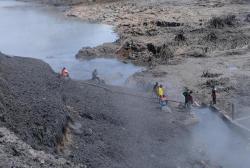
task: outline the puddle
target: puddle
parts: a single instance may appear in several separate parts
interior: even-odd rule
[[[107,83],[117,85],[123,85],[128,77],[141,69],[130,64],[126,64],[114,59],[96,59],[88,61],[80,61],[75,59],[75,54],[83,47],[93,47],[108,42],[112,42],[116,40],[117,36],[113,31],[113,27],[101,24],[95,24],[83,22],[75,18],[68,18],[64,16],[57,10],[53,7],[45,7],[37,4],[18,2],[11,0],[0,0],[0,38],[0,51],[6,54],[11,55],[30,57],[41,59],[50,64],[55,71],[58,72],[64,67],[68,68],[73,79],[89,79],[90,76],[93,69],[97,68],[101,78],[107,79]]]
[[[236,66],[232,64],[228,65],[229,72],[232,72],[230,73],[237,71],[238,70],[237,66]]]

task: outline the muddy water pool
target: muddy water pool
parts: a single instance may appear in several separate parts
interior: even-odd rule
[[[53,69],[58,73],[62,67],[66,67],[69,69],[71,77],[74,79],[82,80],[89,79],[93,70],[97,68],[101,78],[105,79],[109,84],[120,85],[124,85],[128,77],[141,70],[142,69],[131,64],[125,64],[115,59],[103,59],[103,58],[85,61],[80,61],[75,59],[75,55],[81,47],[93,47],[106,42],[112,42],[117,39],[117,35],[113,32],[113,28],[110,26],[102,24],[96,24],[84,22],[75,18],[69,18],[65,16],[56,8],[44,6],[38,4],[19,2],[12,0],[0,0],[0,51],[3,53],[10,55],[30,57],[41,59],[50,64]]]

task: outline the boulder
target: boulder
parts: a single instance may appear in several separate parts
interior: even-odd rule
[[[215,28],[219,29],[223,28],[227,26],[231,27],[236,25],[237,24],[237,20],[235,15],[227,15],[229,16],[219,17],[213,17],[213,18],[209,20],[208,24],[210,28]]]
[[[245,19],[246,22],[250,22],[250,14],[248,14]]]
[[[161,20],[159,20],[155,22],[156,26],[161,27],[177,27],[185,25],[183,23],[175,22],[169,22]]]
[[[106,57],[115,56],[115,53],[118,47],[116,44],[110,43],[104,43],[104,44],[93,48],[89,47],[84,47],[77,53],[76,58],[81,58],[98,57]]]

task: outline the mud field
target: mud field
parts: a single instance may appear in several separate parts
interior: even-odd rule
[[[29,58],[11,57],[1,54],[0,58],[1,70],[0,68],[1,82],[1,135],[0,139],[1,143],[1,166],[36,167],[136,167],[165,167],[166,164],[171,167],[180,166],[191,167],[196,164],[213,165],[215,164],[203,160],[194,152],[190,149],[189,142],[185,139],[190,136],[186,123],[192,123],[192,117],[181,108],[173,104],[169,107],[176,109],[174,113],[170,113],[162,112],[158,106],[157,100],[151,98],[147,94],[124,88],[104,85],[99,85],[90,81],[85,81],[79,82],[70,80],[60,79],[57,74],[53,72],[47,64],[35,59]]]
[[[152,97],[151,93],[144,92],[157,80],[166,86],[168,96],[177,101],[184,101],[181,95],[183,87],[187,86],[194,91],[195,99],[201,103],[210,103],[210,98],[211,87],[215,84],[218,89],[218,106],[225,110],[230,116],[232,104],[236,104],[238,111],[236,117],[248,116],[249,106],[247,101],[250,96],[249,92],[250,78],[249,73],[250,57],[250,2],[246,0],[217,1],[213,0],[200,1],[196,0],[183,0],[179,1],[169,0],[152,1],[146,0],[130,1],[75,1],[50,1],[53,5],[62,6],[66,15],[70,17],[78,17],[84,20],[106,23],[114,26],[119,38],[116,42],[104,44],[94,48],[81,48],[76,56],[79,60],[100,57],[115,57],[124,61],[144,66],[148,69],[135,75],[128,80],[136,83],[139,89],[135,90],[105,85],[99,85],[92,81],[77,81],[60,79],[56,73],[45,63],[36,59],[13,57],[0,54],[0,135],[0,165],[4,167],[77,167],[100,168],[104,167],[117,168],[121,167],[142,168],[161,168],[165,167],[188,168],[217,168],[222,167],[219,162],[209,160],[208,154],[199,147],[191,145],[192,134],[189,128],[193,118],[179,104],[171,103],[172,113],[162,112],[156,100],[147,97]],[[48,3],[48,1],[39,0],[39,2]]]

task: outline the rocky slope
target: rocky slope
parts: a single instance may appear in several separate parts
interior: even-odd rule
[[[63,134],[63,129],[66,125],[69,115],[68,111],[63,102],[60,92],[62,83],[56,76],[57,76],[47,64],[45,64],[38,60],[21,58],[16,57],[12,58],[1,54],[0,60],[1,68],[0,72],[1,80],[0,96],[1,108],[1,124],[9,128],[19,135],[24,140],[37,149],[47,149],[51,151],[55,150],[58,142],[59,142]],[[30,65],[36,65],[35,68]]]
[[[198,122],[188,113],[186,113],[182,106],[177,103],[170,103],[169,107],[173,111],[160,111],[158,102],[147,93],[114,86],[101,85],[91,81],[75,81],[68,79],[60,79],[57,74],[53,72],[47,64],[38,60],[30,58],[10,57],[0,53],[1,100],[0,98],[1,107],[0,111],[1,117],[0,140],[0,166],[7,167],[63,167],[100,168],[104,167],[115,168],[123,168],[128,167],[139,168],[166,167],[164,166],[174,167],[178,166],[190,168],[194,166],[208,166],[212,168],[218,168],[217,163],[213,163],[209,161],[203,161],[206,157],[205,153],[200,157],[197,149],[190,146],[191,134],[190,136],[189,125]]]
[[[83,168],[86,166],[82,164],[75,164],[63,158],[56,157],[50,154],[48,154],[43,151],[34,150],[32,147],[18,138],[14,133],[3,127],[1,127],[0,130],[0,143],[1,141],[0,150],[0,166],[3,167],[15,167],[32,168],[36,167],[37,168],[41,167],[48,168],[63,168],[70,167],[79,168]]]
[[[30,146],[26,151],[32,148],[36,150],[42,150],[54,155],[60,155],[78,163],[93,164],[104,164],[103,159],[95,159],[100,155],[108,158],[106,151],[110,148],[113,134],[111,130],[117,130],[121,124],[119,117],[116,117],[115,110],[109,98],[109,93],[101,88],[80,84],[76,81],[60,79],[57,74],[53,72],[49,65],[39,60],[29,58],[11,57],[0,54],[0,106],[1,126],[7,128],[15,133],[19,138]],[[29,164],[24,161],[13,164],[19,166]],[[73,142],[77,144],[74,151],[71,146]],[[11,144],[6,146],[6,150],[11,150]],[[23,155],[19,154],[23,157],[27,155],[33,158],[29,153]],[[81,151],[77,151],[77,145],[81,147]],[[100,139],[104,139],[101,144],[95,144],[100,142]],[[12,149],[15,151],[19,152],[19,149]],[[116,149],[115,144],[111,148]],[[28,146],[22,147],[21,151]],[[70,164],[65,167],[71,167]],[[72,154],[69,149],[73,150]],[[20,156],[17,160],[21,160]],[[6,152],[2,151],[3,155]]]

